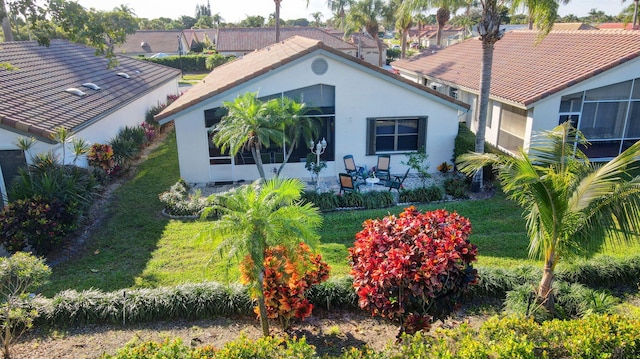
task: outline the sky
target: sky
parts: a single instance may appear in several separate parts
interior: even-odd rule
[[[207,0],[181,0],[177,1],[155,0],[77,0],[84,8],[94,8],[98,10],[110,10],[121,4],[127,5],[133,9],[137,17],[151,19],[161,17],[176,19],[183,15],[194,16],[197,4],[206,4]],[[259,15],[267,19],[269,15],[275,11],[274,0],[209,0],[213,14],[219,13],[224,22],[238,22],[249,16]],[[627,6],[633,3],[633,0],[628,0],[623,4],[621,0],[573,0],[567,5],[561,5],[559,9],[560,15],[574,14],[579,17],[586,16],[591,9],[601,10],[609,15],[617,15]],[[281,0],[281,18],[285,20],[301,18],[313,19],[309,14],[319,11],[323,13],[323,20],[330,18],[331,14],[327,7],[327,0],[310,0],[307,8],[305,0]]]

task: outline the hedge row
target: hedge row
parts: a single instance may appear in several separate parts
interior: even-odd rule
[[[80,292],[69,290],[61,292],[49,299],[39,296],[33,302],[40,315],[37,323],[55,326],[94,323],[126,323],[183,318],[188,319],[198,319],[232,315],[249,315],[253,314],[251,301],[245,287],[236,284],[228,285],[209,282],[151,289],[133,289],[111,292],[104,292],[97,290],[87,290]],[[480,279],[478,285],[472,287],[471,295],[504,298],[507,292],[519,287],[524,283],[535,285],[541,274],[540,269],[529,266],[522,266],[509,270],[478,267]],[[357,296],[353,290],[351,277],[334,277],[329,280],[312,288],[309,294],[309,299],[316,307],[330,310],[338,308],[345,309],[357,309]],[[584,268],[605,268],[608,263],[619,269],[632,273],[640,273],[640,256],[618,261],[606,257],[600,257],[584,263]],[[612,279],[608,270],[590,272],[591,276],[585,285],[593,285],[599,282],[599,287],[606,287]],[[582,278],[583,271],[570,268],[558,273],[558,283],[569,278]],[[639,276],[618,276],[615,280],[618,285],[637,286]]]
[[[162,58],[150,58],[146,57],[141,59],[151,62],[174,68],[187,72],[203,72],[208,71],[235,58],[234,56],[226,56],[217,54],[209,55],[198,54],[194,55],[170,56]],[[210,65],[206,65],[208,61]]]

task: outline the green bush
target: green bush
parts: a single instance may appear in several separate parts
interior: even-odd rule
[[[141,126],[129,127],[131,126],[125,126],[119,130],[115,137],[110,140],[109,144],[112,148],[113,152],[113,156],[117,170],[122,171],[127,171],[131,165],[131,161],[137,156],[140,151],[147,143],[147,137],[145,128]]]
[[[315,306],[325,308],[326,310],[330,310],[338,308],[343,309],[357,309],[358,298],[352,286],[353,284],[353,278],[350,276],[341,276],[339,277],[330,277],[327,281],[312,287],[307,295],[310,302]]]
[[[104,359],[155,359],[159,358],[176,359],[181,359],[194,358],[190,353],[192,349],[184,345],[181,338],[175,338],[173,339],[165,338],[163,342],[161,343],[150,341],[139,343],[132,341],[116,352],[113,356],[106,354],[101,357]]]
[[[198,54],[194,55],[170,56],[162,58],[143,58],[143,60],[182,70],[185,72],[201,72],[211,70],[208,66],[208,62],[215,67],[232,60],[236,58],[233,56],[225,56],[217,54],[211,55]],[[211,60],[208,58],[214,58]]]
[[[452,177],[446,178],[443,184],[444,186],[444,192],[448,195],[452,196],[454,198],[459,199],[463,199],[468,198],[467,194],[470,188],[469,183],[467,178],[463,176],[456,176]]]
[[[303,203],[312,203],[322,211],[332,211],[336,209],[339,205],[339,201],[338,197],[335,193],[331,192],[324,192],[320,193],[313,191],[306,191],[302,193],[302,199]]]
[[[174,216],[200,216],[209,204],[209,202],[206,198],[202,197],[200,191],[196,191],[193,195],[190,193],[191,187],[181,178],[167,191],[159,195],[160,202],[164,205],[165,213]]]
[[[428,187],[421,187],[409,190],[401,190],[399,194],[399,202],[406,203],[418,202],[423,203],[442,200],[444,196],[443,190],[439,186],[433,185]]]
[[[76,211],[72,208],[68,208],[61,202],[56,199],[49,200],[38,196],[34,198],[14,201],[4,207],[0,213],[0,243],[11,253],[24,250],[29,244],[37,254],[47,254],[54,248],[59,247],[66,235],[76,229],[77,219],[75,215]]]

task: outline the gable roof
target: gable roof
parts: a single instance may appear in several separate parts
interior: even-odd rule
[[[267,47],[275,42],[275,28],[219,28],[216,42],[216,50],[219,52],[241,52],[246,53]],[[280,29],[280,40],[282,41],[294,36],[300,36],[321,41],[328,46],[340,50],[356,50],[355,46],[319,28],[313,27],[285,27]]]
[[[0,44],[0,62],[7,62],[18,69],[12,70],[0,70],[0,127],[30,136],[37,136],[44,140],[48,140],[53,130],[61,126],[76,131],[93,123],[119,108],[123,107],[157,87],[175,79],[180,74],[179,70],[123,56],[117,56],[120,65],[112,69],[107,68],[108,61],[104,58],[94,56],[94,49],[62,40],[52,40],[49,47],[40,46],[35,42],[9,42]],[[78,88],[87,95],[79,96],[66,92],[67,88]],[[98,85],[101,89],[97,91],[81,86],[89,81]],[[120,71],[130,75],[129,80],[117,75]]]
[[[317,51],[324,51],[330,55],[334,55],[356,66],[361,66],[383,77],[430,94],[442,101],[462,110],[468,110],[469,106],[412,81],[407,80],[386,70],[363,61],[326,45],[322,41],[314,40],[298,36],[294,36],[279,43],[248,54],[216,68],[199,83],[188,91],[155,117],[159,122],[208,99],[221,94],[233,88]]]
[[[493,59],[491,87],[491,96],[503,99],[526,106],[605,71],[636,58],[640,55],[640,31],[581,30],[577,31],[551,31],[539,44],[535,44],[537,32],[528,30],[507,32],[502,39],[495,44]],[[412,58],[395,61],[391,65],[398,70],[421,74],[430,79],[465,88],[469,91],[478,93],[481,73],[482,42],[475,38],[448,47],[434,53],[426,53]]]
[[[588,24],[577,22],[575,23],[555,23],[554,22],[552,31],[560,31],[581,30],[595,30],[599,29],[595,27]]]
[[[167,30],[138,30],[133,34],[127,35],[126,42],[115,46],[114,53],[119,54],[131,54],[144,53],[148,54],[165,53],[179,53],[178,37],[185,44],[189,44],[184,37],[182,30],[171,31]],[[187,51],[188,47],[182,51]]]

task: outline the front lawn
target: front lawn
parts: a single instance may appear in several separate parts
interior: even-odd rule
[[[105,220],[89,238],[83,251],[68,261],[53,268],[52,282],[43,289],[47,297],[65,289],[82,290],[92,288],[110,291],[132,287],[155,287],[208,280],[223,281],[234,281],[237,277],[236,262],[227,267],[227,259],[215,252],[216,244],[206,240],[198,239],[199,232],[207,228],[207,222],[170,220],[161,215],[162,206],[157,197],[179,179],[175,133],[171,133],[162,145],[152,152],[146,161],[140,165],[134,177],[115,190],[113,199],[105,209],[108,213]],[[536,261],[528,259],[528,241],[520,208],[499,194],[490,199],[429,204],[417,206],[422,210],[441,208],[457,212],[470,219],[473,228],[470,240],[479,247],[479,266],[511,267]],[[403,207],[394,207],[386,209],[361,211],[340,211],[323,214],[324,224],[320,231],[321,239],[319,250],[332,269],[332,275],[348,275],[349,269],[346,260],[347,250],[352,244],[355,233],[361,229],[362,222],[369,218],[378,218],[390,213],[397,214]],[[629,253],[638,253],[640,244],[606,251],[608,255],[623,256]]]

